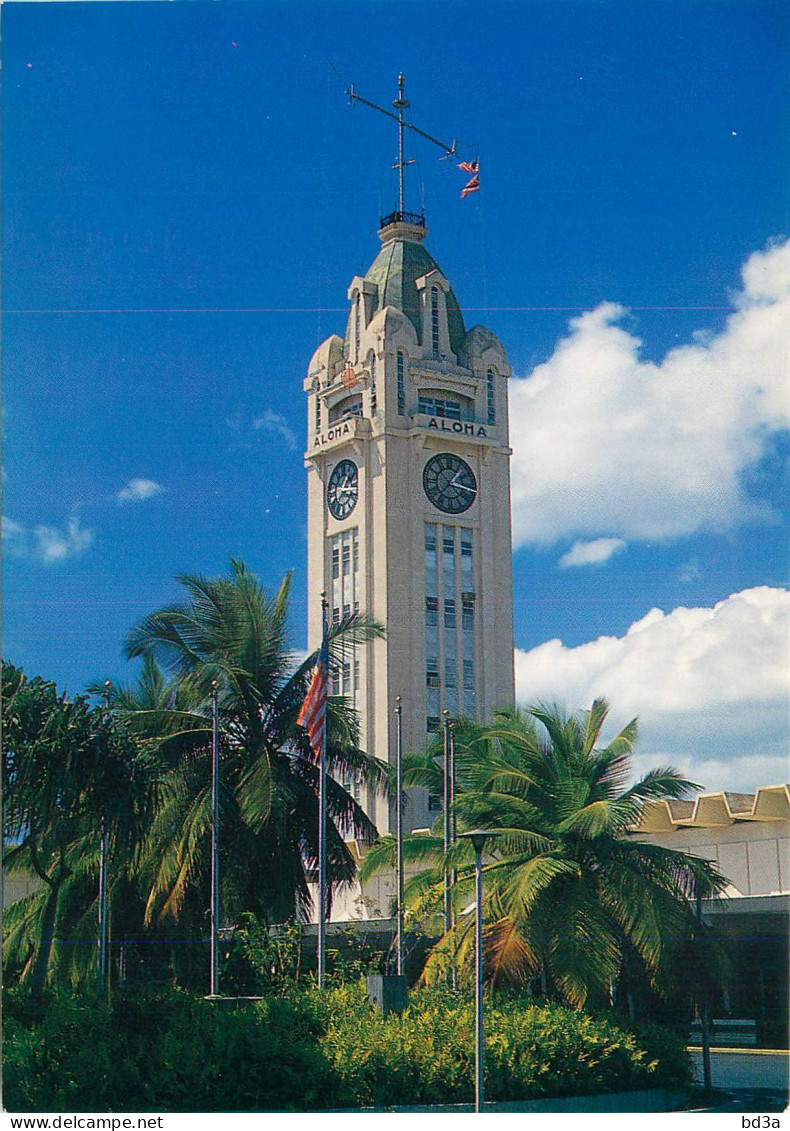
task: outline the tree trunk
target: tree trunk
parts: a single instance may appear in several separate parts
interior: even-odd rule
[[[40,997],[43,993],[45,988],[49,962],[54,935],[59,890],[62,881],[58,882],[50,881],[49,892],[41,922],[40,937],[31,979],[31,994],[35,997]]]

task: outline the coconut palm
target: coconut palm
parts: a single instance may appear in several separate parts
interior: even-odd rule
[[[6,910],[5,956],[37,994],[53,978],[77,980],[95,966],[96,954],[99,841],[103,830],[110,854],[121,864],[114,871],[110,893],[123,879],[150,812],[151,795],[143,758],[122,732],[111,726],[105,712],[91,707],[85,697],[60,695],[54,684],[37,678],[28,680],[20,670],[3,664],[4,793],[4,866],[10,874],[22,872],[37,877],[38,888]]]
[[[150,614],[128,634],[127,656],[145,658],[141,681],[135,693],[113,688],[113,702],[143,743],[158,751],[161,765],[160,806],[147,838],[142,874],[148,891],[146,922],[176,921],[204,925],[208,888],[211,815],[210,778],[210,720],[213,689],[218,699],[221,768],[220,827],[222,902],[226,920],[241,911],[252,912],[270,923],[304,920],[311,908],[309,881],[318,856],[318,769],[305,732],[295,723],[317,657],[311,655],[297,665],[287,643],[287,616],[290,574],[271,598],[241,561],[232,561],[230,577],[210,578],[186,574],[179,578],[187,599]],[[355,861],[345,842],[348,837],[371,842],[377,832],[362,808],[340,783],[355,778],[373,790],[386,787],[387,767],[360,750],[356,715],[342,699],[330,697],[328,710],[327,869],[329,896],[355,876]],[[345,650],[381,634],[380,627],[365,616],[345,617],[329,634],[330,669],[341,662]]]
[[[599,745],[609,705],[601,698],[589,710],[568,715],[555,707],[536,707],[527,711],[500,711],[491,726],[460,722],[456,735],[456,816],[459,829],[485,828],[496,834],[485,867],[485,962],[488,981],[526,982],[539,975],[545,988],[577,1006],[603,998],[620,973],[626,952],[633,950],[654,982],[667,961],[671,940],[694,934],[693,900],[723,888],[724,880],[709,862],[659,846],[643,843],[627,835],[647,802],[685,797],[700,788],[671,768],[653,770],[629,786],[636,719],[605,745]],[[472,946],[472,915],[464,914],[474,897],[470,845],[460,840],[444,861],[438,838],[412,837],[407,855],[432,857],[432,864],[406,885],[413,904],[425,910],[439,905],[444,866],[456,870],[458,877],[453,892],[457,926],[433,949],[424,977],[438,976],[450,962],[465,962]],[[405,781],[440,792],[441,772],[434,750],[410,760]],[[365,875],[392,858],[392,845],[381,842],[365,864]]]

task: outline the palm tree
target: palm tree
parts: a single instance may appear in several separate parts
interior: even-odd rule
[[[4,867],[10,872],[32,873],[39,881],[39,887],[7,910],[5,954],[37,995],[49,979],[83,979],[96,961],[99,839],[103,827],[111,855],[126,866],[133,855],[149,812],[150,796],[143,765],[133,744],[81,695],[71,699],[58,693],[55,684],[36,678],[29,681],[21,670],[3,664]],[[116,884],[123,882],[124,867],[115,869]]]
[[[201,929],[208,904],[209,847],[211,820],[210,773],[211,696],[217,687],[221,770],[220,825],[222,900],[225,919],[245,910],[270,923],[305,920],[311,908],[310,877],[318,858],[318,770],[305,732],[295,723],[316,657],[295,664],[286,636],[290,574],[271,598],[241,561],[231,561],[230,577],[179,576],[187,599],[145,617],[127,636],[126,655],[145,659],[137,690],[112,689],[113,705],[147,749],[157,751],[161,769],[159,810],[148,835],[141,872],[147,891],[146,922],[187,922]],[[340,698],[330,698],[328,711],[327,870],[329,895],[353,879],[356,863],[344,840],[351,837],[368,842],[376,838],[376,828],[341,782],[353,777],[373,789],[386,788],[388,767],[361,751],[355,712]],[[381,634],[380,626],[365,616],[345,617],[329,634],[330,668],[341,662],[345,650]]]
[[[673,939],[694,934],[693,899],[721,889],[725,881],[708,861],[627,837],[647,801],[682,798],[700,788],[671,768],[653,770],[629,787],[637,720],[633,720],[605,746],[598,746],[609,707],[601,698],[587,711],[567,715],[554,706],[498,712],[492,726],[460,721],[456,735],[457,787],[455,813],[460,830],[482,827],[498,834],[485,867],[486,914],[485,961],[488,981],[526,982],[539,975],[544,989],[576,1006],[603,999],[620,974],[626,954],[633,949],[654,983],[665,965]],[[462,839],[444,859],[439,838],[411,837],[406,856],[430,858],[433,863],[406,885],[413,904],[424,911],[439,906],[444,867],[456,870],[458,878],[453,891],[456,927],[434,949],[423,974],[427,979],[442,973],[449,964],[467,960],[472,942],[472,916],[463,913],[474,898],[470,845]],[[404,781],[440,792],[441,771],[434,750],[410,760]],[[364,875],[392,860],[392,845],[384,841],[365,860]]]

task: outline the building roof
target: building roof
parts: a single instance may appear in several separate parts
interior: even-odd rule
[[[693,801],[653,801],[645,803],[640,819],[629,831],[633,833],[670,832],[688,827],[709,828],[731,825],[738,821],[773,821],[790,819],[790,786],[782,784],[760,787],[755,794],[749,793],[723,791],[702,794]]]
[[[421,237],[414,238],[407,224],[382,229],[383,246],[365,275],[365,281],[376,286],[376,294],[370,314],[371,318],[388,305],[408,316],[419,338],[422,333],[419,297],[416,281],[433,270],[440,270],[436,262],[420,241]],[[459,356],[463,350],[466,331],[459,304],[453,292],[450,288],[446,294],[446,304],[450,344],[454,353]],[[351,318],[349,318],[345,337],[347,355],[351,338]],[[387,238],[387,232],[395,229],[395,236]]]

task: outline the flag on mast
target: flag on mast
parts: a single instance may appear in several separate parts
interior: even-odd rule
[[[318,762],[322,760],[325,732],[325,724],[328,693],[328,649],[326,621],[324,618],[322,642],[309,687],[297,719],[297,724],[304,727],[308,733],[312,749]]]
[[[474,192],[479,191],[480,186],[479,177],[476,173],[468,182],[462,190],[460,194],[461,199]]]
[[[458,163],[458,168],[470,174],[478,174],[479,170],[479,161],[476,157],[472,162],[464,162]]]

